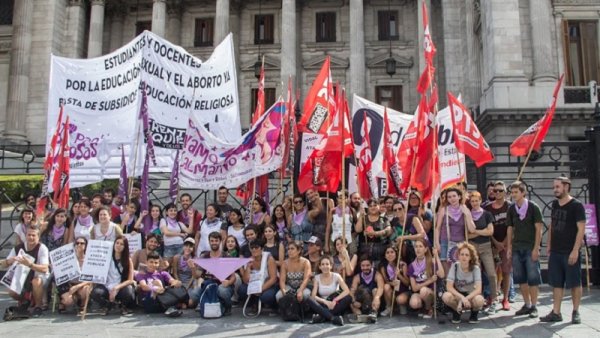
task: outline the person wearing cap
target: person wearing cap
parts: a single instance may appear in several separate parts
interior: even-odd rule
[[[308,245],[308,249],[306,254],[304,257],[309,260],[313,272],[317,271],[318,263],[322,255],[322,251],[323,247],[321,239],[313,235],[306,243]]]
[[[188,291],[189,299],[187,306],[192,308],[195,304],[195,300],[199,298],[199,293],[200,289],[196,287],[196,279],[200,277],[197,272],[197,267],[193,264],[194,252],[196,245],[194,238],[185,238],[183,245],[183,254],[174,256],[173,273],[173,277],[176,279],[181,281],[183,287]]]
[[[258,295],[261,303],[273,308],[276,304],[275,296],[278,290],[277,279],[277,266],[275,260],[270,253],[263,251],[263,247],[265,243],[263,239],[255,239],[248,244],[251,251],[253,260],[244,267],[240,269],[241,271],[242,283],[238,290],[239,300],[244,301],[248,295],[248,290],[249,284],[256,279],[262,281],[261,291]],[[253,305],[254,314],[257,310]]]
[[[543,322],[555,322],[562,321],[561,304],[565,289],[571,289],[573,308],[571,324],[581,324],[581,318],[578,310],[582,295],[581,260],[580,249],[584,238],[586,218],[585,208],[581,202],[570,195],[571,181],[566,177],[557,177],[553,183],[553,189],[556,200],[552,202],[551,225],[548,234],[548,242],[547,251],[549,255],[548,270],[549,285],[553,287],[553,310],[547,315],[539,319]]]

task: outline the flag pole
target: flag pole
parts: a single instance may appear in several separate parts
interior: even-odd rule
[[[529,147],[527,156],[521,168],[517,177],[516,181],[520,181],[523,174],[526,166],[529,160],[532,153],[534,144],[536,143],[539,135],[539,131],[542,129],[538,127],[538,128],[534,136],[533,142],[531,143]]]

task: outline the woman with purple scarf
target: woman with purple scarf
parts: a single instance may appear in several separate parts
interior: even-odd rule
[[[469,210],[464,203],[464,198],[463,191],[455,187],[452,187],[445,190],[446,194],[446,201],[438,211],[434,233],[434,247],[439,250],[441,260],[447,273],[450,263],[457,261],[457,250],[458,243],[466,241],[466,232],[475,232],[475,226]]]
[[[59,208],[54,211],[50,217],[47,224],[45,228],[41,229],[41,233],[40,240],[48,249],[49,252],[63,245],[68,244],[68,228],[69,230],[68,224],[70,223],[65,209]]]
[[[472,217],[475,224],[475,231],[469,234],[469,241],[474,247],[479,257],[479,261],[482,268],[485,272],[489,281],[490,291],[490,295],[488,313],[495,313],[497,305],[496,299],[497,293],[497,287],[496,270],[492,248],[491,237],[494,231],[493,227],[494,217],[490,212],[481,208],[482,200],[481,194],[474,190],[470,195],[470,202],[472,207],[471,212]]]
[[[79,203],[79,216],[73,220],[73,226],[70,227],[69,242],[73,242],[76,237],[84,237],[89,240],[90,236],[90,232],[94,222],[92,215],[90,213],[91,206],[91,202],[87,199],[82,199]]]

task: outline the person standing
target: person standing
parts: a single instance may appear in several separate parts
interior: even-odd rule
[[[483,208],[491,213],[494,218],[493,226],[494,232],[491,238],[494,249],[500,259],[500,274],[497,279],[501,279],[501,288],[503,293],[502,310],[509,311],[510,307],[511,296],[510,287],[512,283],[512,260],[508,258],[506,249],[508,244],[506,219],[508,210],[511,204],[505,199],[506,191],[506,187],[503,181],[497,181],[495,184],[495,199],[493,203],[489,204]]]
[[[562,321],[561,304],[565,289],[571,289],[573,308],[571,323],[576,324],[582,323],[578,309],[582,297],[581,274],[581,261],[580,250],[585,230],[586,216],[583,204],[578,200],[570,196],[571,182],[568,177],[556,177],[553,183],[553,189],[556,200],[552,202],[551,226],[548,232],[548,242],[547,251],[549,256],[548,269],[549,284],[553,289],[553,310],[547,315],[539,319],[543,322],[557,322]]]
[[[536,306],[538,297],[539,287],[541,283],[541,274],[539,260],[539,254],[542,230],[542,216],[540,208],[533,202],[525,198],[526,192],[526,187],[523,182],[517,181],[510,185],[511,194],[514,204],[509,207],[507,217],[507,235],[508,239],[507,254],[507,258],[512,259],[513,271],[513,279],[515,284],[519,284],[524,303],[523,307],[514,314],[518,316],[523,315],[529,315],[530,318],[535,318],[539,315]]]

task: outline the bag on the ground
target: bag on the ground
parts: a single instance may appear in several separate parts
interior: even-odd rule
[[[3,318],[4,321],[9,321],[13,320],[26,319],[30,318],[31,316],[27,309],[27,306],[9,306],[5,311]]]
[[[185,288],[180,286],[181,287],[169,287],[165,289],[165,292],[157,296],[158,301],[165,309],[186,301],[188,297],[188,294]]]
[[[278,306],[281,317],[283,321],[302,321],[302,308],[296,297],[296,294],[292,292],[287,292],[279,301]]]
[[[198,307],[199,307],[200,316],[204,318],[220,318],[223,314],[223,310],[220,301],[218,297],[218,283],[209,283],[204,289],[201,294]]]

